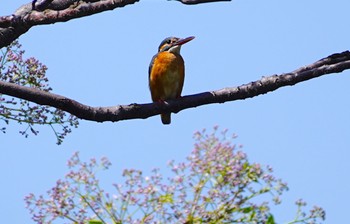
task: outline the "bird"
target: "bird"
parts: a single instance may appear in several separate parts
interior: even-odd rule
[[[154,55],[149,66],[149,85],[151,96],[153,102],[165,103],[165,101],[175,99],[181,97],[181,93],[183,88],[185,73],[184,60],[180,54],[181,46],[186,43],[194,39],[194,35],[186,38],[170,37],[165,38],[160,44],[158,48],[158,53]],[[161,120],[164,125],[167,125],[171,123],[171,113],[161,113]]]

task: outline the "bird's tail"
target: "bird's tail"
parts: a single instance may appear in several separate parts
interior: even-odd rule
[[[170,124],[171,122],[171,113],[167,113],[165,114],[161,114],[161,119],[163,124],[166,125]]]

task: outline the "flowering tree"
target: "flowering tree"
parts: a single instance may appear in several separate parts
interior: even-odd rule
[[[97,171],[108,169],[111,165],[108,159],[104,157],[98,162],[94,158],[87,162],[81,161],[77,152],[69,159],[68,164],[70,171],[63,180],[58,180],[53,188],[47,192],[47,196],[30,194],[25,199],[28,208],[34,221],[38,223],[53,223],[59,218],[63,218],[70,223],[88,223],[92,224],[113,223],[234,223],[276,223],[270,208],[271,204],[281,204],[280,195],[288,189],[286,184],[272,175],[272,168],[249,162],[246,154],[238,149],[231,141],[226,139],[226,131],[222,132],[222,139],[217,138],[217,127],[213,134],[208,134],[204,131],[195,133],[194,137],[196,141],[193,150],[184,162],[177,163],[170,161],[171,176],[166,177],[161,174],[159,169],[154,169],[151,176],[144,176],[142,171],[133,169],[125,169],[122,174],[125,180],[124,184],[114,184],[114,193],[108,193],[103,190],[96,175]],[[325,219],[325,213],[322,208],[316,206],[307,214],[302,212],[302,208],[307,204],[301,200],[297,200],[297,215],[290,223],[314,223]]]
[[[35,129],[34,125],[47,125],[51,127],[57,138],[57,143],[60,144],[66,135],[71,132],[71,127],[78,127],[78,121],[76,117],[58,109],[43,105],[34,104],[27,100],[14,98],[0,93],[0,121],[4,121],[0,125],[0,129],[4,134],[6,131],[6,126],[12,121],[14,121],[27,126],[19,132],[26,137],[28,137],[29,133],[37,134],[38,130]],[[47,67],[41,63],[36,59],[32,57],[24,60],[24,52],[17,40],[9,46],[1,50],[0,61],[0,81],[11,83],[47,92],[52,90],[48,83],[48,79],[46,76]],[[57,130],[57,126],[61,129],[62,130]]]

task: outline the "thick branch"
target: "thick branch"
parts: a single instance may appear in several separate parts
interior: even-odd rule
[[[8,45],[20,36],[26,32],[32,27],[37,25],[50,24],[58,22],[65,22],[69,20],[91,15],[121,7],[138,2],[140,0],[72,0],[33,0],[32,2],[22,6],[18,9],[16,11],[13,15],[0,17],[0,48]],[[229,0],[181,0],[179,1],[185,4],[196,4],[209,2],[226,1],[231,1]]]
[[[130,119],[143,118],[143,119],[166,112],[172,112],[176,113],[182,110],[208,104],[218,103],[246,99],[270,92],[282,87],[294,85],[301,82],[327,74],[338,73],[350,68],[350,51],[331,55],[312,64],[298,69],[292,72],[279,75],[274,75],[267,77],[261,79],[238,87],[226,88],[220,90],[185,96],[179,99],[169,101],[165,104],[157,103],[121,105],[109,107],[91,107],[65,97],[31,88],[17,85],[12,83],[0,82],[0,93],[23,99],[43,105],[49,105],[70,113],[82,119],[101,122],[108,121],[117,121]]]
[[[129,4],[132,4],[140,0],[99,0],[101,1],[91,0],[80,1],[72,0],[43,0],[39,1],[34,1],[20,7],[13,15],[0,17],[0,48],[8,45],[21,35],[29,30],[32,26],[46,24],[50,24],[58,22],[64,22],[73,19],[91,15],[105,11],[114,9],[118,7],[123,7]]]

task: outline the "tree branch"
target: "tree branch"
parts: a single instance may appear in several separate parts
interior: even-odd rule
[[[4,16],[0,17],[0,48],[5,47],[20,36],[28,31],[32,27],[37,25],[50,24],[58,22],[65,22],[70,20],[87,16],[110,10],[114,10],[116,8],[121,7],[138,2],[140,0],[65,0],[33,0],[32,2],[24,5],[17,9],[15,13],[9,16]],[[179,0],[184,4],[196,4],[209,2],[226,1],[231,1],[229,0]]]
[[[15,84],[0,81],[0,93],[23,99],[43,105],[48,105],[70,113],[82,119],[100,122],[110,121],[114,122],[124,120],[141,118],[143,119],[166,112],[172,112],[176,113],[182,110],[209,104],[240,100],[250,98],[273,91],[284,86],[291,86],[304,81],[328,74],[341,72],[350,68],[350,51],[334,54],[327,57],[307,66],[302,67],[292,72],[279,75],[274,75],[246,84],[237,87],[225,88],[220,90],[185,96],[179,99],[169,101],[165,104],[159,103],[121,105],[109,107],[93,107],[82,104],[74,100],[58,95],[51,93],[28,87],[20,86]]]
[[[78,1],[74,0],[43,0],[39,1],[35,0],[33,2],[21,6],[13,15],[0,17],[0,48],[8,45],[24,33],[28,31],[31,27],[36,25],[51,24],[58,22],[65,22],[69,20],[91,15],[105,11],[114,9],[119,7],[123,7],[129,4],[132,4],[140,0],[118,0],[120,1],[112,0],[82,0]]]

